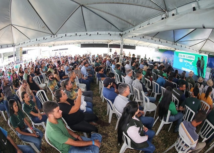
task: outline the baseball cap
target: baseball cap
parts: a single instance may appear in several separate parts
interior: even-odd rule
[[[163,73],[163,77],[167,77],[167,74],[165,73]]]

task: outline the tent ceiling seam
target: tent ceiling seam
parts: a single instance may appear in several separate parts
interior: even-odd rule
[[[158,31],[153,37],[153,38],[160,33]]]
[[[118,27],[103,17],[93,11],[85,6],[82,6],[87,9],[93,13],[101,18],[106,21],[117,29],[121,32],[122,32]]]
[[[0,31],[6,28],[12,24],[10,24],[0,29]]]
[[[160,6],[152,0],[150,0],[151,2],[161,9],[165,12],[168,12],[165,10]]]
[[[35,12],[45,25],[51,33],[53,36],[54,34],[52,31],[42,18],[39,14],[31,3],[30,0],[28,0],[28,2],[31,6]]]
[[[175,41],[177,42],[174,43],[176,43],[180,40],[187,36],[196,30],[197,29],[194,29],[179,39]]]
[[[136,26],[131,23],[119,17],[107,12],[103,11],[99,9],[94,8],[90,6],[86,6],[92,9],[97,10],[101,12],[105,13],[112,16],[125,22],[133,26]]]
[[[121,32],[123,32],[121,30],[112,23],[98,14],[93,11],[85,6],[73,0],[70,1],[77,3],[76,4],[80,5],[85,8],[92,12],[93,13],[101,18],[106,21],[117,29]]]
[[[203,45],[200,49],[199,51],[201,51],[201,50],[207,42],[207,41],[209,38],[212,32],[213,31],[211,31],[208,37]]]
[[[165,0],[163,0],[164,4],[166,10],[168,11]]]
[[[97,4],[116,4],[129,5],[137,6],[151,9],[162,12],[166,12],[165,11],[151,7],[143,5],[139,5],[130,3],[118,2],[94,2],[96,3],[84,4],[81,5],[85,6]]]
[[[16,30],[17,30],[23,35],[30,40],[30,38],[28,37],[17,28],[16,27],[12,25]]]
[[[85,30],[87,33],[87,29],[85,19],[83,12],[83,9],[81,5],[81,10],[82,16],[84,23]]]
[[[212,41],[212,40],[208,38],[208,40],[212,42],[213,43],[214,43],[214,41]]]
[[[34,31],[35,31],[47,34],[52,34],[50,33],[44,32],[39,30],[33,29],[26,27],[14,24],[12,25],[18,27],[19,27],[27,29]]]
[[[58,32],[64,25],[70,18],[80,7],[80,4],[69,16],[59,28],[56,32],[55,34],[59,33]]]
[[[193,39],[189,40],[179,41],[180,42],[184,42],[193,41],[202,40],[206,40],[204,39]]]
[[[197,43],[190,46],[191,47],[201,43],[205,41],[206,39],[203,40]]]

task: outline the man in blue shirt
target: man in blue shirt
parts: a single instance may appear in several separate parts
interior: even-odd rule
[[[0,128],[0,140],[1,138],[0,147],[1,145],[0,151],[5,152],[9,152],[11,153],[15,152],[20,153],[34,153],[34,151],[30,146],[24,145],[18,145],[18,147],[10,136],[8,136],[8,132],[4,129],[1,126]]]
[[[69,65],[68,61],[66,61],[65,64],[65,75],[68,75],[71,70],[72,70]]]
[[[90,74],[88,74],[87,70],[88,64],[89,63],[85,62],[83,67],[81,69],[81,73],[85,76],[83,77],[87,77],[88,78],[90,82],[94,82],[93,79],[92,75]]]
[[[166,82],[165,77],[166,79],[167,75],[165,72],[163,75],[163,77],[159,77],[156,82],[157,83],[158,83],[160,87],[159,88],[159,94],[161,91],[161,87],[164,87]]]
[[[113,59],[112,64],[112,65],[111,68],[112,66],[112,71],[114,71],[115,67],[115,61]]]
[[[140,68],[141,69],[143,69],[144,65],[144,61],[141,61]]]
[[[117,95],[116,91],[117,92],[118,92],[116,88],[116,86],[114,89],[113,84],[114,80],[109,78],[108,76],[104,81],[103,83],[104,85],[103,92],[103,96],[108,99],[111,100],[111,101],[113,104],[115,99]]]

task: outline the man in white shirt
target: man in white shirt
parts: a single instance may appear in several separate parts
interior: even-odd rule
[[[125,79],[125,83],[131,85],[132,85],[133,81],[131,77],[132,77],[133,73],[134,72],[130,69],[129,68],[126,72],[126,75],[124,79]]]
[[[121,83],[118,88],[118,92],[119,92],[118,96],[115,98],[114,103],[115,108],[121,113],[123,113],[123,110],[126,105],[129,101],[129,99],[127,98],[130,93],[130,89],[128,84],[122,83]],[[153,129],[152,128],[154,122],[154,118],[150,117],[145,117],[142,115],[139,118],[144,125],[149,129]],[[144,113],[144,112],[140,110],[139,112],[142,114],[145,114]]]
[[[129,65],[129,61],[127,61],[125,66],[125,70],[131,69],[131,66]]]

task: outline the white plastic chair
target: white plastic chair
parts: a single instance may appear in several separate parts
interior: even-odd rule
[[[60,153],[61,153],[56,147],[51,144],[46,134],[46,131],[45,134],[45,139],[48,144]]]
[[[192,109],[185,105],[185,113],[183,117],[183,121],[184,120],[191,122],[193,119],[195,115],[195,113]],[[192,115],[192,116],[191,117],[191,115]]]
[[[111,123],[112,116],[115,112],[114,106],[113,106],[112,102],[108,99],[104,97],[104,98],[107,102],[107,114],[109,114],[109,123]]]
[[[128,84],[129,85],[130,93],[128,96],[129,100],[131,96],[134,95],[133,89],[132,85]],[[133,97],[133,99],[134,99],[134,98]]]
[[[46,85],[48,83],[48,79],[45,73],[41,73],[43,78],[43,81]]]
[[[43,84],[41,81],[39,76],[34,76],[33,79],[37,85],[38,84],[43,90],[46,86],[46,84]]]
[[[206,119],[201,128],[199,134],[203,140],[202,142],[204,142],[210,138],[214,133],[214,125],[211,124],[213,123],[211,123]]]
[[[50,91],[52,96],[52,100],[56,99],[55,98],[55,97],[52,90],[47,86],[49,90]]]
[[[123,144],[121,148],[119,153],[124,153],[126,149],[129,149],[127,148],[131,149],[135,149],[131,147],[131,141],[129,137],[123,132],[124,143]]]
[[[176,150],[178,153],[189,153],[189,152],[191,148],[190,144],[187,143],[184,137],[179,134],[179,137],[173,145],[171,146],[165,151],[163,152],[165,153],[172,149],[174,146]]]
[[[134,99],[136,102],[142,102],[144,101],[140,99],[140,93],[138,89],[134,87],[133,86]],[[142,104],[141,103],[141,105],[142,105]]]
[[[119,75],[115,72],[115,80],[116,84],[117,84],[121,83]]]
[[[121,75],[122,81],[122,83],[125,83],[125,79],[124,76]]]
[[[161,123],[156,133],[156,137],[158,135],[162,128],[165,124],[170,124],[170,126],[168,130],[168,132],[169,132],[173,123],[174,122],[169,122],[169,118],[171,114],[172,113],[168,110],[167,116],[166,119],[162,118]],[[159,119],[159,115],[153,125],[154,126],[158,119]]]
[[[179,105],[179,101],[176,96],[175,97],[172,93],[172,100],[175,104],[177,108]]]
[[[208,150],[207,149],[205,153],[207,153],[212,149],[214,148],[214,141],[212,144],[211,142],[210,148]]]
[[[34,144],[34,143],[29,142],[21,140],[24,144],[29,144],[33,149],[36,153],[40,153],[40,152]],[[10,119],[8,119],[8,125],[13,132],[17,135],[17,133],[11,125],[10,123]]]
[[[175,87],[176,89],[177,87],[177,83],[173,82],[171,82]]]
[[[97,73],[96,71],[95,74],[96,84],[98,84],[98,80]]]
[[[201,101],[201,110],[205,111],[207,115],[207,113],[208,113],[210,109],[210,105],[204,101],[202,99]]]
[[[101,88],[101,91],[100,96],[102,100],[102,102],[104,102],[104,98],[103,93],[104,85],[102,79],[99,84],[100,84]]]
[[[152,72],[152,76],[154,81],[158,79],[156,78],[158,78],[156,73]]]
[[[117,119],[117,123],[116,124],[115,129],[116,131],[121,117],[122,115],[115,107],[114,105],[113,105]]]
[[[158,94],[159,95],[162,93],[159,93],[160,86],[159,85],[159,84],[154,81],[152,81],[152,93],[154,93],[154,97],[156,98]],[[157,93],[157,91],[158,91],[158,92]]]
[[[142,96],[143,100],[144,112],[144,117],[146,114],[146,112],[150,112],[155,111],[154,116],[155,118],[156,114],[157,106],[153,103],[150,102],[148,97],[146,96],[145,95],[143,91],[141,91]]]
[[[40,90],[38,91],[37,91],[36,95],[43,105],[46,101],[50,101],[49,100],[44,90]]]
[[[145,84],[147,89],[150,89],[151,85],[151,81],[147,78],[144,78]]]
[[[7,119],[4,113],[4,111],[0,111],[2,116],[3,116],[4,120],[7,121]]]
[[[81,83],[80,84],[79,79],[76,75],[75,81],[76,83],[82,91],[86,91],[86,84]]]
[[[24,104],[22,104],[22,111],[24,112],[31,122],[34,128],[36,126],[34,125],[39,126],[43,126],[43,127],[45,131],[46,125],[45,127],[45,122],[38,123],[34,123],[31,118],[24,110]]]
[[[162,87],[161,88],[161,95],[163,98],[164,93],[166,90],[166,88]]]

